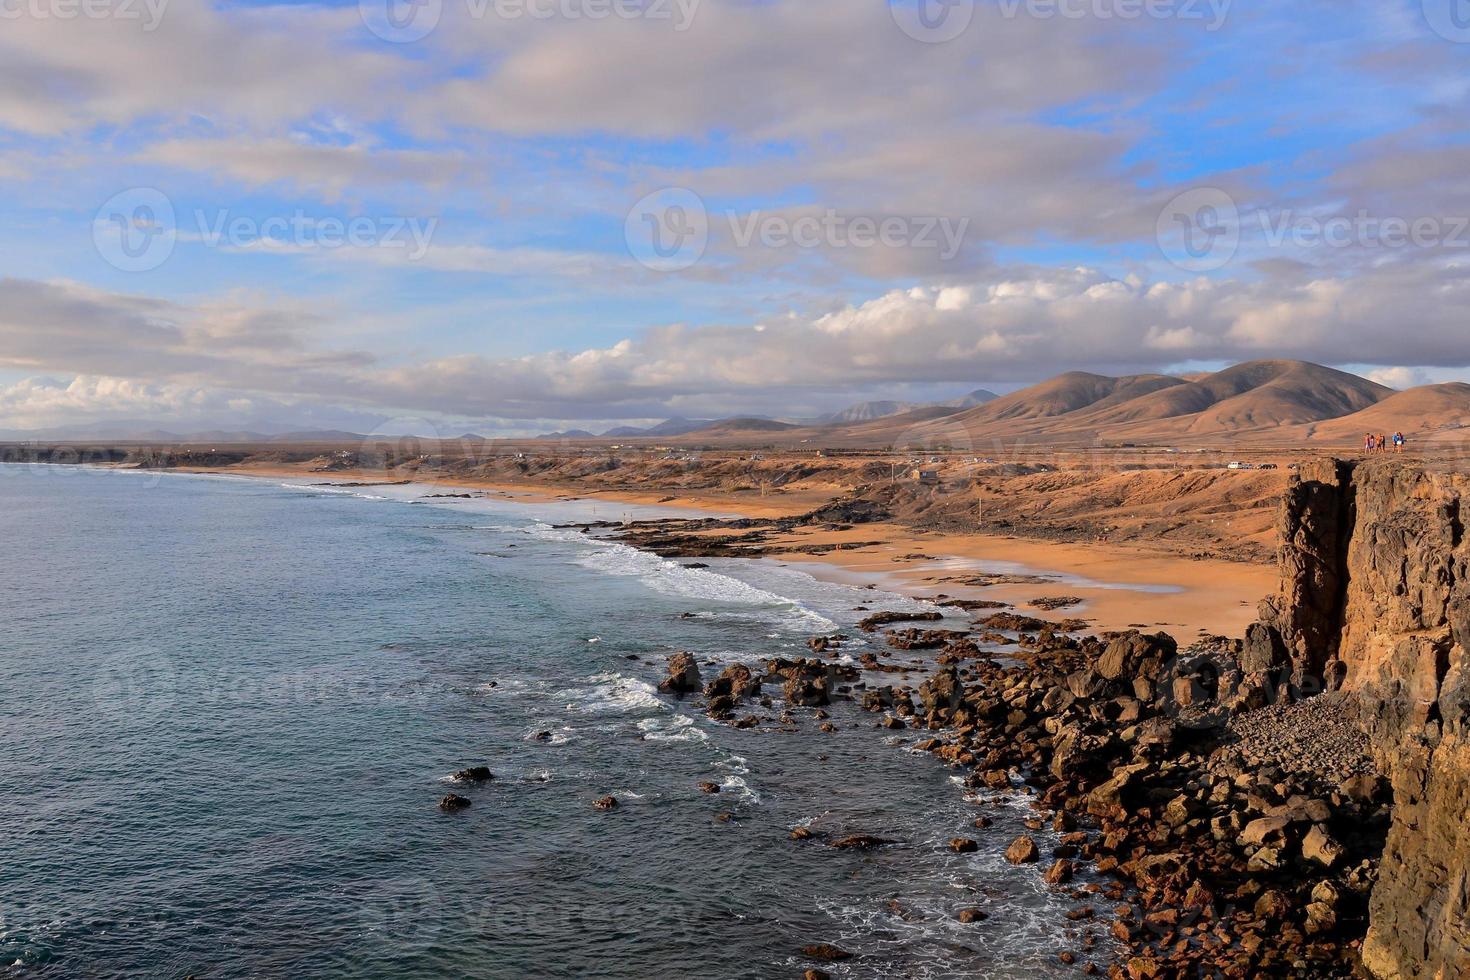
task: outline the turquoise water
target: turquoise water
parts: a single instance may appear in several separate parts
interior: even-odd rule
[[[847,977],[1047,976],[1065,939],[1061,900],[999,857],[1026,813],[1018,806],[981,807],[932,759],[909,752],[913,733],[877,731],[872,717],[843,704],[831,710],[840,731],[824,735],[804,710],[797,731],[731,729],[655,692],[665,656],[683,648],[718,664],[802,653],[808,636],[852,627],[858,604],[897,609],[909,600],[817,581],[776,563],[720,561],[700,572],[550,524],[591,517],[591,506],[424,500],[422,488],[321,488],[258,480],[0,466],[5,559],[0,565],[0,756],[0,971],[35,977],[798,977],[802,945],[826,940],[858,955],[827,970]],[[867,855],[787,840],[794,825],[891,836],[903,845]],[[481,788],[454,788],[445,777],[470,764],[487,764],[498,778]],[[980,854],[952,855],[944,842],[967,831],[986,840]],[[470,810],[444,815],[435,802],[452,789],[473,799]],[[992,915],[985,924],[959,925],[953,911],[978,904]],[[996,829],[972,831],[977,811],[997,816]],[[623,805],[602,813],[590,804],[609,792]]]

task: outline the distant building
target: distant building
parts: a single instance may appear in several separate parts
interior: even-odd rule
[[[935,484],[939,482],[939,474],[936,470],[917,469],[911,470],[911,477],[914,481],[925,484]]]

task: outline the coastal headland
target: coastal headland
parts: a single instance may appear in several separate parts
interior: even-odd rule
[[[1093,949],[1112,942],[1111,976],[1132,978],[1204,976],[1462,976],[1470,966],[1466,927],[1466,840],[1460,812],[1470,775],[1465,759],[1466,546],[1459,514],[1465,484],[1452,457],[1351,460],[1277,449],[1239,464],[1159,453],[1033,453],[992,460],[964,454],[788,454],[733,450],[681,454],[534,445],[479,455],[415,445],[252,447],[8,447],[6,459],[246,475],[335,484],[414,483],[428,496],[501,495],[524,500],[605,500],[607,513],[584,527],[677,561],[730,558],[797,563],[812,574],[908,594],[974,617],[969,629],[927,628],[921,615],[872,622],[893,651],[923,651],[929,663],[920,683],[871,655],[855,666],[842,662],[843,636],[812,637],[810,659],[774,660],[753,677],[729,667],[706,685],[696,665],[672,658],[666,692],[692,699],[713,718],[748,726],[763,686],[780,688],[789,711],[853,699],[885,730],[913,732],[915,745],[963,773],[967,785],[1030,798],[1037,825],[1064,835],[1048,855],[1027,836],[1008,843],[1006,856],[1075,898],[1079,940],[1058,950],[1058,966],[1100,971]],[[625,519],[618,507],[634,504],[668,508],[661,518]],[[1109,885],[1075,883],[1083,866],[1107,876]]]

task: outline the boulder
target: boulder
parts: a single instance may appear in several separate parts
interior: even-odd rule
[[[493,780],[494,776],[487,766],[474,766],[456,772],[452,777],[453,781],[461,783],[479,783]]]
[[[714,680],[705,685],[705,693],[708,698],[727,697],[736,703],[746,698],[760,694],[761,682],[745,664],[735,664],[728,667]]]
[[[1343,859],[1345,852],[1343,846],[1335,840],[1319,825],[1314,825],[1302,841],[1302,856],[1305,860],[1315,862],[1328,869],[1332,869]]]
[[[1040,856],[1039,849],[1034,839],[1027,835],[1023,835],[1015,840],[1007,849],[1004,855],[1007,861],[1014,865],[1036,863]]]
[[[471,806],[471,801],[465,797],[454,794],[448,794],[441,799],[438,804],[439,809],[446,812],[453,812],[465,809]]]
[[[831,847],[838,849],[857,849],[862,850],[875,848],[893,844],[894,841],[872,835],[862,834],[855,834],[842,837],[832,842]]]
[[[680,696],[699,692],[703,686],[697,661],[691,653],[679,652],[669,657],[667,664],[668,675],[658,688],[662,691]]]
[[[1044,879],[1049,885],[1059,886],[1072,880],[1076,868],[1071,860],[1059,859],[1047,869],[1044,875]]]
[[[1275,628],[1263,622],[1257,622],[1247,628],[1244,643],[1238,658],[1241,671],[1246,674],[1273,672],[1289,662],[1288,654],[1279,634]]]
[[[846,950],[828,943],[818,943],[805,946],[801,950],[801,954],[809,958],[827,961],[840,961],[850,959],[853,954]]]
[[[1110,640],[1096,666],[1097,673],[1108,681],[1130,681],[1140,673],[1152,674],[1166,661],[1172,659],[1177,651],[1177,645],[1171,636],[1162,633],[1150,636],[1136,631],[1131,631],[1119,635]]]

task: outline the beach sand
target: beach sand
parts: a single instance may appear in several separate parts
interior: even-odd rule
[[[1011,604],[1018,612],[1045,620],[1085,619],[1093,631],[1139,629],[1167,632],[1185,643],[1205,634],[1240,636],[1256,617],[1256,602],[1274,590],[1279,576],[1274,566],[1170,556],[1123,545],[1058,543],[984,534],[913,533],[910,529],[885,525],[865,525],[852,531],[809,535],[800,540],[806,545],[831,540],[885,540],[880,546],[816,556],[792,555],[781,559],[799,563],[816,577],[877,586],[911,596],[993,600]],[[1003,578],[1045,577],[1054,581],[1002,581],[984,586],[964,585],[960,580],[988,573]],[[1031,601],[1049,597],[1076,597],[1083,603],[1050,611],[1028,605]]]
[[[932,531],[891,523],[869,523],[838,531],[804,528],[771,536],[772,561],[795,563],[817,578],[873,586],[909,596],[991,600],[1010,604],[1018,612],[1046,620],[1083,619],[1097,632],[1134,628],[1168,632],[1186,644],[1206,633],[1239,637],[1256,617],[1256,603],[1274,589],[1278,578],[1274,565],[1186,555],[1174,549],[1104,542],[1068,543],[985,533]],[[739,515],[754,518],[780,518],[805,513],[828,502],[835,494],[815,488],[773,496],[699,491],[618,491],[460,479],[415,481],[447,492],[480,491],[523,502],[606,500],[613,520],[618,502],[690,511],[690,517]],[[327,483],[394,482],[379,471],[347,470],[315,473],[301,466],[250,464],[226,468],[232,474]],[[833,550],[823,554],[781,553],[782,546],[801,547],[880,542],[855,550]],[[1062,596],[1080,598],[1082,603],[1052,611],[1029,606],[1033,600]],[[999,580],[982,585],[964,583],[978,575]]]

